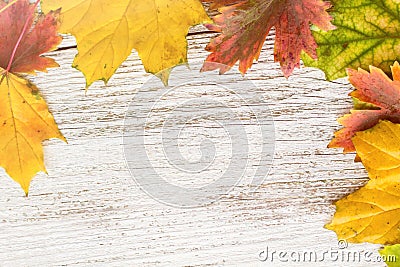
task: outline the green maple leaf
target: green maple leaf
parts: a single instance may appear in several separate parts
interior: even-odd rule
[[[315,60],[303,53],[302,58],[306,66],[316,67],[324,71],[328,80],[332,80],[346,76],[346,68],[351,68],[355,69],[360,68],[368,69],[369,65],[377,67],[390,75],[390,66],[395,61],[400,59],[400,2],[395,0],[331,0],[333,7],[330,13],[334,18],[333,23],[337,28],[336,30],[325,32],[314,28],[313,35],[318,45],[317,54],[319,59]]]

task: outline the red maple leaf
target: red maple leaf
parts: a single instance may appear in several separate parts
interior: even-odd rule
[[[52,58],[42,57],[40,55],[51,50],[55,49],[62,39],[57,33],[59,23],[58,19],[59,11],[51,12],[47,15],[35,14],[37,5],[39,1],[35,4],[30,4],[28,0],[20,0],[0,13],[0,67],[10,72],[17,73],[34,73],[35,70],[40,71],[46,71],[47,68],[59,66]],[[3,1],[0,1],[0,10],[8,4]]]
[[[400,123],[400,66],[397,61],[392,67],[393,81],[380,69],[370,65],[370,73],[362,69],[355,70],[351,69],[346,69],[351,83],[356,89],[352,92],[349,95],[360,101],[364,102],[363,109],[353,109],[347,114],[337,121],[345,127],[336,132],[335,136],[328,146],[329,147],[344,148],[344,153],[355,151],[355,148],[352,139],[356,132],[366,130],[376,125],[381,120],[388,120],[394,123]]]
[[[295,67],[300,67],[300,59],[301,51],[306,51],[312,58],[317,59],[316,49],[317,45],[310,31],[310,22],[323,30],[331,30],[335,28],[330,22],[332,19],[326,11],[331,5],[321,0],[249,0],[243,1],[211,0],[203,0],[203,2],[212,2],[212,6],[219,7],[220,14],[213,17],[215,25],[206,25],[209,29],[221,32],[221,34],[212,40],[206,49],[212,53],[208,56],[202,70],[204,71],[220,69],[220,73],[224,73],[238,61],[240,73],[245,73],[251,66],[254,60],[258,58],[263,44],[270,30],[274,26],[276,30],[274,56],[276,62],[280,62],[283,73],[286,77],[290,76]]]

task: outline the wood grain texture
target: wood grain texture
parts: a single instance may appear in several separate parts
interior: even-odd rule
[[[85,81],[81,73],[70,67],[76,52],[73,38],[67,37],[61,46],[66,48],[49,54],[62,66],[32,78],[41,90],[62,132],[69,143],[53,140],[45,143],[46,164],[49,175],[40,174],[33,180],[30,196],[26,199],[18,185],[2,172],[0,182],[0,266],[236,266],[385,266],[381,263],[328,261],[316,262],[262,262],[258,260],[259,251],[266,249],[291,252],[337,250],[337,240],[334,233],[323,228],[334,213],[333,202],[365,184],[367,175],[361,164],[353,162],[354,155],[344,155],[338,150],[325,148],[339,126],[335,120],[351,108],[351,100],[347,95],[352,89],[346,79],[328,83],[320,71],[309,68],[297,69],[289,79],[284,78],[277,63],[273,63],[273,32],[268,37],[259,60],[246,75],[257,87],[273,116],[276,139],[273,165],[263,185],[254,194],[244,194],[245,188],[237,188],[214,204],[199,208],[183,209],[167,206],[156,201],[140,190],[129,173],[123,154],[122,136],[126,111],[135,93],[151,75],[145,73],[137,54],[133,53],[105,87],[101,82],[95,83],[86,94],[84,90]],[[189,62],[203,60],[207,54],[203,49],[213,34],[196,27],[189,36]],[[351,245],[345,251],[372,251],[376,257],[378,245]]]

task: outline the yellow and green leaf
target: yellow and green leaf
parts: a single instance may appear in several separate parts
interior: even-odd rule
[[[379,252],[384,260],[388,267],[400,267],[400,244],[398,244],[391,246],[387,246],[380,250]]]
[[[370,64],[381,69],[386,73],[390,75],[390,67],[396,60],[400,60],[400,2],[395,0],[384,0],[380,1],[372,0],[331,0],[333,7],[330,13],[334,18],[333,23],[338,29],[327,32],[316,30],[312,33],[318,45],[317,51],[318,59],[314,60],[303,52],[302,58],[307,66],[316,67],[324,71],[328,80],[332,80],[346,76],[346,68],[351,68],[355,69],[360,68],[367,69]]]

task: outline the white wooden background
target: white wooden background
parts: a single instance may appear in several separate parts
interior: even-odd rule
[[[50,175],[40,174],[33,180],[29,198],[25,197],[20,187],[2,172],[0,182],[0,266],[233,266],[384,266],[384,263],[348,262],[262,262],[258,260],[259,252],[267,248],[282,251],[322,251],[337,247],[336,234],[323,228],[334,213],[334,201],[354,191],[365,183],[367,175],[361,164],[353,162],[354,155],[343,155],[340,150],[325,148],[336,130],[340,128],[335,119],[349,111],[352,102],[347,95],[352,89],[346,80],[326,82],[321,71],[308,68],[297,70],[288,80],[283,77],[278,64],[273,63],[273,34],[269,34],[259,60],[246,75],[260,88],[274,118],[276,134],[276,150],[272,168],[264,184],[253,195],[232,194],[209,206],[191,209],[174,208],[157,202],[139,189],[130,175],[124,159],[122,140],[124,117],[129,103],[135,93],[150,76],[145,72],[135,51],[113,77],[106,88],[101,82],[94,84],[85,95],[84,79],[81,73],[70,67],[77,49],[67,48],[75,43],[71,37],[62,43],[63,50],[49,53],[62,66],[32,79],[40,88],[69,144],[56,140],[45,142],[46,165]],[[188,36],[190,62],[205,58],[207,54],[203,49],[212,35],[199,28]],[[350,244],[346,251],[372,251],[376,257],[378,245],[362,244],[356,245]]]

